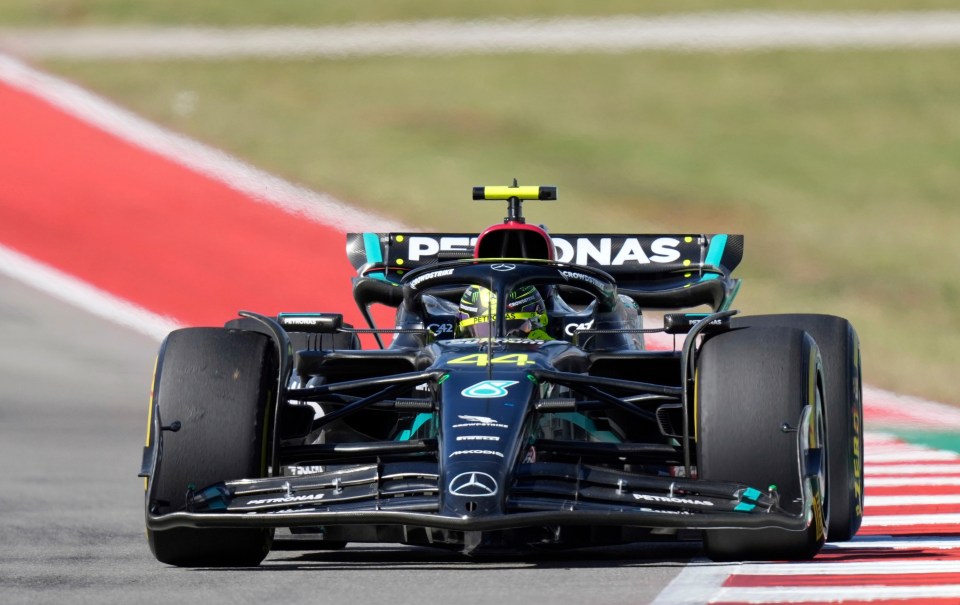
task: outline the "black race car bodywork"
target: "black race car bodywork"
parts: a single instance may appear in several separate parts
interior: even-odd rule
[[[396,328],[376,331],[385,348],[361,350],[357,331],[332,313],[299,313],[268,317],[245,312],[222,328],[191,328],[171,333],[159,352],[141,475],[147,478],[146,521],[151,548],[159,560],[176,565],[256,564],[267,554],[275,527],[318,538],[320,546],[356,541],[383,541],[451,547],[468,552],[502,549],[573,547],[702,534],[708,554],[715,558],[808,558],[817,553],[827,536],[845,540],[857,531],[862,513],[859,354],[855,332],[844,319],[798,314],[737,319],[730,306],[740,283],[729,275],[742,258],[743,238],[735,235],[550,235],[523,222],[519,200],[551,198],[551,188],[481,188],[476,197],[509,199],[510,217],[481,234],[349,234],[347,252],[358,271],[353,292],[367,319],[373,302],[396,307]],[[550,338],[532,340],[507,331],[503,300],[522,285],[542,291]],[[458,332],[457,300],[471,284],[489,288],[500,300],[490,337],[468,339]],[[667,352],[647,350],[643,335],[653,331],[672,333],[680,344]],[[663,328],[644,329],[644,309],[694,309],[705,312],[666,314]]]

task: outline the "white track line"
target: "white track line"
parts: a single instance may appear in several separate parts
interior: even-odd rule
[[[950,526],[957,526],[960,522],[960,514],[930,514],[928,515],[883,515],[879,516],[865,515],[862,521],[862,527],[887,527],[906,526],[927,525]],[[869,497],[866,500],[869,505]]]
[[[0,272],[10,277],[98,316],[135,330],[160,341],[171,331],[182,327],[174,319],[160,316],[94,287],[78,279],[8,248],[0,245]]]
[[[937,505],[960,504],[960,494],[952,495],[914,495],[892,496],[881,496],[871,495],[866,500],[867,507],[898,506],[908,507],[922,505]]]
[[[946,451],[928,450],[920,448],[906,448],[903,452],[891,452],[882,453],[878,452],[874,453],[868,450],[866,453],[868,462],[874,464],[893,462],[934,462],[960,460],[960,454],[954,452]]]
[[[524,52],[573,53],[594,52],[615,53],[646,50],[691,52],[712,51],[740,51],[800,48],[826,49],[845,48],[916,48],[960,45],[960,11],[934,11],[930,12],[795,13],[779,12],[739,12],[654,16],[618,16],[598,18],[497,19],[470,21],[433,21],[356,24],[322,27],[225,28],[177,27],[100,27],[33,29],[0,28],[0,48],[24,56],[39,58],[69,57],[77,59],[266,58],[318,57],[329,58],[405,55],[496,54]]]
[[[931,573],[960,573],[960,561],[956,560],[944,561],[940,560],[918,561],[907,562],[900,560],[896,561],[878,561],[846,562],[839,564],[833,562],[815,563],[744,563],[737,568],[736,575],[792,575],[796,574],[819,575],[831,574],[842,575],[871,575],[903,573],[908,574]]]
[[[851,550],[861,549],[873,551],[877,549],[910,550],[922,550],[926,549],[935,550],[949,550],[960,549],[960,536],[953,538],[948,538],[939,536],[933,537],[912,537],[901,539],[892,539],[886,536],[859,536],[848,542],[829,543],[825,547],[826,551],[838,549]]]
[[[956,475],[960,474],[960,464],[948,464],[926,465],[922,464],[886,465],[872,466],[868,464],[865,470],[865,477],[874,477],[900,475]]]
[[[892,476],[886,477],[873,477],[866,475],[864,480],[866,488],[875,487],[896,487],[900,486],[907,487],[940,486],[960,486],[960,477],[955,476],[941,477],[937,476],[917,477]]]
[[[216,180],[257,200],[344,231],[407,230],[405,225],[380,215],[353,207],[327,194],[314,192],[258,169],[224,152],[165,129],[73,84],[36,70],[10,57],[0,54],[0,81],[34,95],[87,123],[91,124],[126,141]]]

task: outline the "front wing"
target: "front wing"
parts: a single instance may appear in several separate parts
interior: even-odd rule
[[[798,515],[781,509],[777,492],[763,492],[739,483],[642,476],[598,467],[560,463],[537,463],[520,465],[508,492],[503,496],[503,514],[451,515],[442,513],[443,494],[434,463],[401,462],[350,466],[311,475],[228,481],[188,494],[186,510],[160,515],[147,512],[147,527],[153,531],[183,527],[204,528],[227,527],[307,527],[341,525],[398,525],[461,531],[489,531],[548,525],[582,525],[701,529],[730,528],[750,529],[773,528],[796,531],[807,529],[811,516],[807,497]]]

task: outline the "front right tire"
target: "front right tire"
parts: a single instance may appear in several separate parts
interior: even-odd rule
[[[837,316],[814,314],[777,314],[769,315],[735,317],[732,322],[733,327],[754,326],[782,326],[802,329],[812,336],[821,352],[824,370],[824,401],[830,455],[829,465],[831,504],[828,534],[831,541],[848,541],[855,535],[861,526],[864,508],[863,439],[863,412],[860,346],[857,332],[848,320]]]
[[[807,526],[802,532],[777,528],[757,529],[713,529],[704,531],[704,546],[709,557],[715,560],[800,560],[814,557],[825,542],[828,510],[826,434],[821,394],[820,355],[814,340],[802,330],[780,327],[747,327],[719,334],[706,340],[700,349],[696,375],[697,470],[700,479],[739,482],[764,492],[774,490],[780,495],[780,506],[789,513],[805,516]],[[800,505],[805,496],[807,507]]]

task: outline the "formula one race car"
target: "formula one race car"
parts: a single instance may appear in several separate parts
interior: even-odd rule
[[[826,539],[849,540],[860,527],[863,509],[860,355],[857,334],[846,319],[809,314],[738,317],[730,307],[741,282],[729,276],[743,256],[742,235],[550,234],[522,218],[523,200],[556,200],[554,187],[512,187],[475,187],[474,199],[507,201],[508,218],[478,234],[349,233],[346,250],[356,268],[352,292],[371,329],[354,329],[336,313],[284,313],[273,318],[246,311],[222,328],[189,328],[171,332],[159,350],[141,475],[146,478],[146,525],[149,544],[158,561],[181,566],[256,565],[267,555],[277,527],[320,548],[338,548],[349,542],[387,542],[444,547],[477,554],[699,537],[713,559],[808,559],[819,551]],[[370,309],[374,303],[396,308],[394,328],[376,329]],[[667,310],[661,327],[643,327],[647,309]],[[673,349],[646,347],[653,333],[672,335]],[[375,334],[379,348],[360,347]]]

